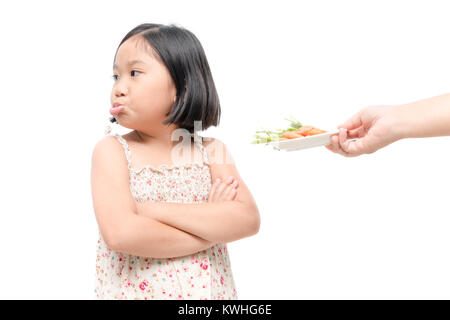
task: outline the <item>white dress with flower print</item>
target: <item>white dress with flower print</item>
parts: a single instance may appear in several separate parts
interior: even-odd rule
[[[199,300],[208,299],[220,300],[237,299],[237,295],[231,269],[226,243],[217,244],[203,251],[189,255],[165,259],[137,256],[116,252],[108,248],[100,232],[97,249],[95,292],[98,299],[195,299]],[[203,155],[203,161],[189,164],[167,166],[163,165],[157,168],[146,166],[138,169],[131,167],[131,154],[126,140],[116,133],[112,134],[123,146],[126,156],[130,177],[130,190],[136,202],[152,201],[157,202],[197,203],[206,202],[211,186],[211,178],[207,155],[205,150],[201,143],[195,138],[195,145],[199,147]]]

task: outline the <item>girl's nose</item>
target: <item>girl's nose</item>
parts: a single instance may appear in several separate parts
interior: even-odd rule
[[[114,95],[117,97],[119,97],[127,94],[128,92],[128,90],[126,86],[125,85],[120,83],[116,83],[113,89]]]
[[[115,89],[114,94],[117,97],[119,97],[127,95],[127,90],[121,89]]]

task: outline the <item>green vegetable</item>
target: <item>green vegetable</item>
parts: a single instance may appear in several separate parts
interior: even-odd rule
[[[302,127],[302,124],[292,116],[289,117],[284,119],[290,122],[289,128],[285,129],[276,129],[275,131],[265,130],[262,129],[257,131],[256,132],[254,136],[255,139],[250,143],[255,144],[264,144],[268,145],[270,143],[274,141],[278,141],[279,139],[283,137],[283,133],[291,131],[295,131]]]

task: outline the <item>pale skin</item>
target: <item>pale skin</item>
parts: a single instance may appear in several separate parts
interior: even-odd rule
[[[149,217],[196,235],[206,240],[216,243],[231,242],[254,234],[259,228],[259,218],[255,211],[256,207],[255,202],[233,163],[228,163],[224,160],[211,163],[211,174],[213,183],[207,203],[186,205],[173,203],[157,203],[147,202],[138,205],[138,214]],[[214,152],[221,146],[224,150],[224,157],[229,153],[220,141],[214,149],[209,148],[212,142],[207,142],[206,147],[209,159],[215,159]]]
[[[234,164],[226,160],[225,163],[210,161],[210,170],[213,184],[206,203],[194,204],[138,203],[133,199],[129,187],[129,174],[123,148],[114,137],[108,136],[99,141],[93,149],[91,175],[91,184],[94,209],[100,231],[108,247],[116,251],[139,256],[159,258],[167,258],[188,255],[204,250],[222,241],[233,241],[256,234],[259,229],[260,221],[259,212],[253,197],[240,176]],[[120,125],[135,130],[123,136],[127,140],[132,156],[132,166],[139,168],[148,164],[154,167],[164,164],[172,165],[171,150],[177,142],[170,139],[174,130],[178,128],[174,125],[163,125],[162,122],[176,98],[176,89],[168,71],[164,64],[148,50],[138,36],[133,36],[121,45],[116,55],[114,72],[116,77],[111,96],[111,104],[117,102],[126,107],[116,118]],[[213,139],[203,144],[212,160],[218,147],[225,151],[225,158],[231,158],[224,144],[218,140]],[[192,148],[191,160],[198,156],[198,148]],[[142,62],[129,65],[134,59]]]
[[[339,134],[331,137],[331,144],[325,147],[329,150],[347,157],[354,157],[359,155],[372,153],[400,139],[445,136],[450,136],[450,93],[441,95],[421,100],[406,104],[389,106],[371,106],[364,108],[338,127],[340,129]],[[355,140],[348,139],[359,138]]]

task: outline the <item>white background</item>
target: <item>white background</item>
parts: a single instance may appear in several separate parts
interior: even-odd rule
[[[94,299],[95,253],[98,231],[92,204],[90,181],[91,154],[94,144],[102,138],[109,114],[112,67],[115,50],[126,33],[142,22],[175,23],[194,32],[205,49],[221,100],[223,115],[220,126],[201,133],[223,140],[232,153],[240,173],[256,199],[261,215],[261,229],[256,236],[230,243],[228,247],[239,299],[449,299],[450,277],[450,216],[449,191],[450,137],[402,140],[373,154],[347,159],[322,147],[290,153],[278,152],[260,145],[250,145],[254,131],[261,127],[272,129],[286,125],[284,117],[294,115],[303,123],[326,129],[334,128],[364,106],[379,104],[402,104],[449,92],[450,77],[449,12],[448,1],[422,1],[230,1],[224,2],[200,1],[13,1],[0,3],[1,177],[0,226],[0,299]]]

